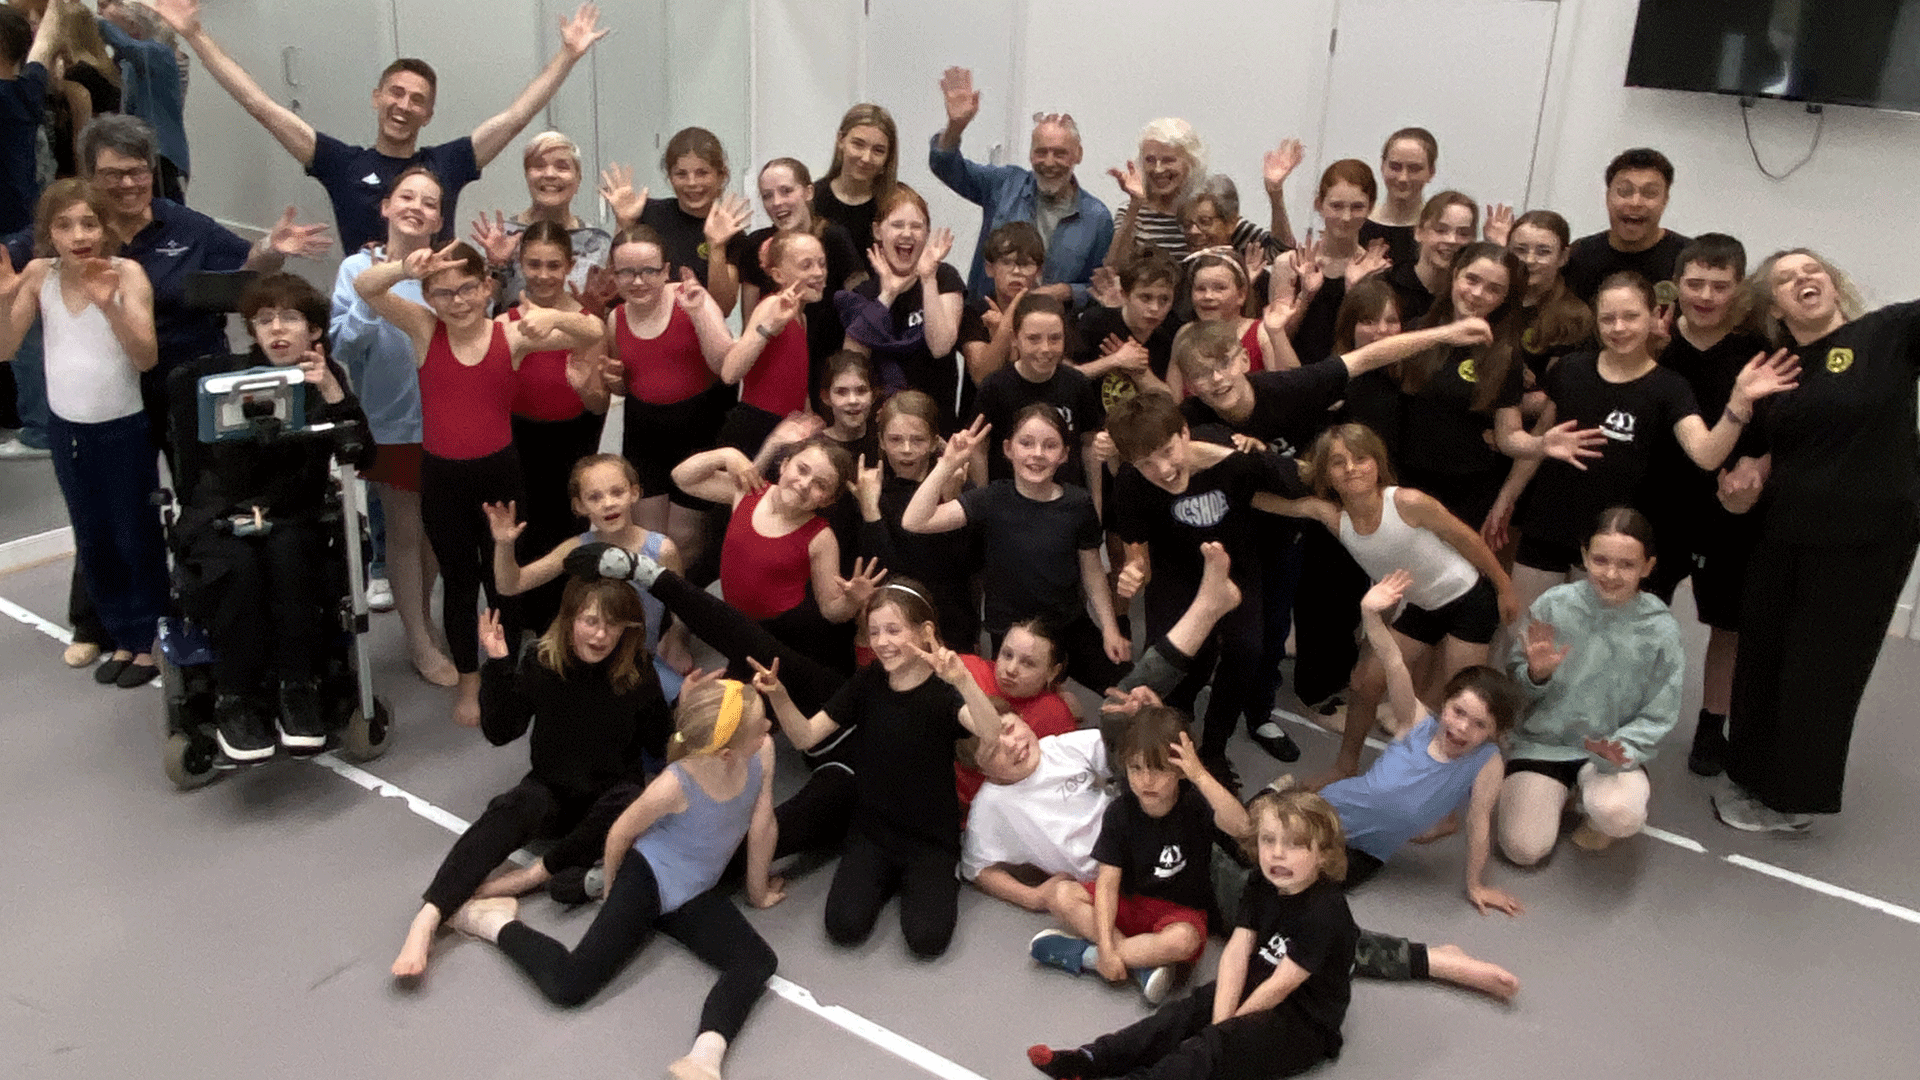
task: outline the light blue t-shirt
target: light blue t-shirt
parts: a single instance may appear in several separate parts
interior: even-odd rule
[[[1384,862],[1411,839],[1427,831],[1465,802],[1482,767],[1499,750],[1491,741],[1452,761],[1437,761],[1428,749],[1439,729],[1439,719],[1427,713],[1403,739],[1392,740],[1364,775],[1330,784],[1320,793],[1339,813],[1349,845]]]

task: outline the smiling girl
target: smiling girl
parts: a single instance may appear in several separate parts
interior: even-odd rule
[[[895,121],[886,108],[870,103],[855,104],[843,116],[837,129],[831,164],[819,184],[813,186],[812,212],[845,228],[856,249],[863,254],[874,245],[876,224],[896,184],[899,143]]]
[[[718,441],[755,457],[768,436],[785,416],[808,409],[809,360],[806,308],[821,301],[827,280],[826,254],[819,240],[807,232],[777,233],[766,245],[761,257],[773,282],[780,290],[762,298],[747,320],[747,329],[723,357],[720,368],[722,382],[740,385],[740,400],[723,424]]]
[[[875,240],[867,254],[874,276],[834,298],[848,333],[843,347],[870,355],[877,388],[887,392],[913,388],[929,394],[941,406],[943,431],[957,426],[959,372],[953,358],[958,341],[966,285],[958,271],[944,261],[953,246],[949,229],[932,230],[926,202],[911,186],[896,184],[876,201]]]
[[[804,310],[811,367],[810,390],[820,389],[819,368],[826,358],[841,348],[845,334],[831,297],[864,269],[863,252],[843,225],[816,214],[812,206],[816,186],[806,165],[793,157],[771,159],[759,173],[758,189],[762,207],[773,224],[747,234],[744,244],[733,246],[734,268],[740,284],[741,310],[753,311],[765,295],[779,290],[763,260],[767,245],[780,233],[808,233],[819,240],[826,255],[827,271],[821,299],[810,304]]]

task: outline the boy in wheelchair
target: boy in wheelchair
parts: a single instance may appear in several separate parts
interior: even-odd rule
[[[328,610],[341,594],[337,520],[329,520],[333,498],[331,458],[366,467],[372,454],[364,413],[342,370],[325,356],[330,301],[303,278],[278,272],[256,280],[241,294],[239,308],[255,345],[244,355],[203,359],[178,370],[168,396],[173,406],[180,513],[173,535],[181,610],[206,630],[211,646],[218,748],[239,765],[271,758],[279,744],[294,752],[315,753],[326,745],[327,729],[318,682],[337,627]],[[263,366],[299,370],[304,380],[278,389],[278,412],[270,391],[242,405],[234,393],[213,402],[213,440],[202,429],[201,378]],[[321,434],[307,430],[322,423],[335,425]],[[289,404],[304,407],[304,424]]]

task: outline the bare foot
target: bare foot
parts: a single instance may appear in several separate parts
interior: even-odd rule
[[[690,1055],[670,1063],[668,1073],[672,1080],[721,1080],[721,1073]]]
[[[1233,610],[1241,603],[1242,596],[1240,589],[1230,576],[1231,559],[1219,542],[1208,542],[1201,545],[1203,564],[1203,574],[1195,599],[1222,613]]]
[[[1298,785],[1300,789],[1311,792],[1318,792],[1330,784],[1360,775],[1357,764],[1349,766],[1337,760],[1333,766],[1324,772],[1309,778]]]
[[[63,653],[63,661],[68,667],[81,668],[90,666],[99,658],[101,651],[99,645],[91,642],[75,641],[67,646]]]
[[[1428,948],[1430,978],[1452,983],[1486,994],[1504,1002],[1510,1001],[1520,988],[1520,982],[1512,973],[1497,965],[1474,958],[1456,946],[1450,944]]]
[[[398,978],[416,977],[424,973],[432,941],[441,921],[439,908],[427,903],[414,918],[400,952],[393,964],[390,972]]]
[[[533,865],[523,868],[516,868],[488,879],[474,893],[474,898],[517,897],[543,887],[551,877],[543,862],[536,861]]]
[[[1572,843],[1584,850],[1594,852],[1605,850],[1615,842],[1615,838],[1600,832],[1589,822],[1582,822],[1571,834],[1569,838]]]
[[[503,926],[517,917],[517,900],[510,898],[486,898],[469,901],[446,920],[446,924],[456,931],[487,942],[494,942]]]
[[[417,645],[412,648],[412,663],[423,680],[434,686],[452,687],[458,684],[459,672],[447,655],[429,642],[423,646]]]
[[[460,674],[458,678],[458,696],[454,707],[452,716],[455,723],[465,727],[478,727],[481,722],[481,713],[479,700],[480,676],[478,672]]]

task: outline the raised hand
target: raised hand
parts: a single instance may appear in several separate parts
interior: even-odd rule
[[[1005,313],[994,297],[990,296],[986,298],[987,309],[980,316],[982,324],[987,331],[990,337],[997,336],[1005,318]]]
[[[496,543],[513,544],[527,527],[527,523],[518,521],[516,501],[510,500],[503,504],[494,502],[483,503],[483,511],[487,519],[491,536]]]
[[[1286,138],[1274,149],[1263,154],[1263,179],[1268,193],[1278,193],[1286,180],[1304,159],[1304,146],[1298,138]]]
[[[590,2],[581,4],[570,18],[563,18],[560,23],[562,45],[569,57],[577,61],[596,43],[611,32],[609,28],[600,28],[598,24],[599,10],[596,4]]]
[[[880,295],[883,301],[890,302],[913,284],[913,278],[894,271],[885,251],[877,241],[870,248],[867,254],[869,265],[880,287]]]
[[[586,311],[598,315],[608,310],[619,298],[619,286],[611,271],[605,267],[588,267],[582,287],[576,289],[569,284],[568,290]]]
[[[943,227],[933,231],[922,249],[916,269],[919,277],[924,280],[934,279],[941,264],[951,251],[953,246],[953,235],[950,228]]]
[[[812,438],[826,429],[826,421],[817,414],[808,410],[797,410],[783,418],[768,435],[763,445],[782,446],[800,443]]]
[[[1149,686],[1141,685],[1124,692],[1116,688],[1108,688],[1104,694],[1105,699],[1099,708],[1103,714],[1119,716],[1133,716],[1140,708],[1163,705],[1162,698]]]
[[[1168,763],[1191,782],[1197,782],[1200,775],[1206,771],[1200,760],[1198,752],[1187,731],[1180,730],[1168,748]]]
[[[1483,231],[1483,239],[1504,247],[1508,241],[1514,218],[1513,207],[1507,204],[1486,204]]]
[[[976,447],[982,444],[992,427],[981,415],[967,428],[957,432],[948,438],[941,460],[947,462],[963,465],[970,459]]]
[[[724,193],[710,208],[703,226],[703,235],[712,251],[721,251],[733,237],[742,233],[751,216],[750,205],[744,197],[736,193]]]
[[[879,461],[870,467],[863,453],[857,459],[854,479],[846,484],[847,490],[854,496],[865,517],[876,519],[879,515],[879,501],[882,484],[882,470]]]
[[[1310,298],[1317,293],[1324,283],[1325,272],[1322,267],[1324,252],[1324,236],[1315,236],[1312,230],[1308,230],[1304,244],[1291,253],[1290,262],[1298,283],[1299,297]]]
[[[515,258],[519,244],[519,237],[508,233],[502,211],[496,210],[490,222],[484,212],[477,216],[471,226],[470,238],[486,257],[489,265],[499,267],[508,266]]]
[[[1270,335],[1283,335],[1296,307],[1296,291],[1290,282],[1283,286],[1275,278],[1270,285],[1270,300],[1262,314],[1262,322]]]
[[[691,315],[703,307],[709,295],[691,267],[681,267],[679,287],[675,291],[675,301]]]
[[[967,685],[973,678],[957,652],[937,642],[930,648],[923,648],[911,641],[906,641],[906,648],[918,658],[927,663],[937,677],[953,686],[960,687]]]
[[[1578,429],[1576,420],[1568,420],[1549,429],[1541,438],[1545,456],[1560,460],[1585,471],[1585,460],[1602,456],[1601,447],[1605,446],[1606,436],[1599,427]]]
[[[1095,269],[1090,278],[1089,291],[1093,299],[1104,307],[1119,308],[1124,304],[1124,295],[1117,272],[1112,268],[1104,265]]]
[[[153,9],[171,29],[181,36],[191,36],[201,29],[199,0],[146,0],[147,6]]]
[[[1362,597],[1360,606],[1363,612],[1382,618],[1400,604],[1412,582],[1412,575],[1406,569],[1397,569],[1373,585]]]
[[[337,403],[344,398],[344,392],[322,352],[316,348],[310,348],[300,358],[297,363],[307,383],[316,387],[328,404]]]
[[[949,126],[958,129],[965,129],[977,115],[980,105],[980,94],[973,88],[972,75],[969,69],[955,66],[947,68],[938,82],[944,99],[946,114]]]
[[[1542,620],[1534,619],[1527,624],[1525,645],[1529,676],[1535,684],[1548,682],[1570,652],[1570,646],[1557,645],[1553,625]]]
[[[1264,271],[1270,266],[1271,259],[1264,243],[1254,240],[1244,244],[1239,253],[1241,261],[1249,282],[1253,282]]]
[[[1486,320],[1480,317],[1466,316],[1455,320],[1443,328],[1442,340],[1450,345],[1465,346],[1488,343],[1493,340],[1492,330]]]
[[[1758,354],[1741,370],[1736,379],[1734,394],[1750,403],[1773,394],[1795,389],[1800,372],[1799,357],[1782,348],[1770,355]],[[1741,418],[1745,423],[1750,417]]]
[[[596,384],[605,385],[604,367],[607,357],[596,346],[588,350],[573,350],[569,355],[565,372],[569,386],[577,393],[583,393]]]
[[[779,334],[801,313],[803,306],[801,295],[802,284],[797,281],[784,289],[768,297],[767,316],[761,324],[774,334]]]
[[[750,462],[743,459],[733,459],[729,458],[724,467],[738,495],[743,496],[762,490],[768,485],[766,479]]]
[[[851,577],[836,577],[836,583],[857,609],[862,609],[875,591],[883,582],[888,572],[881,567],[877,558],[862,559],[855,559]]]
[[[1116,180],[1124,194],[1134,201],[1144,200],[1146,193],[1144,179],[1136,162],[1130,159],[1125,165],[1124,170],[1118,167],[1109,169],[1107,173]]]
[[[756,691],[770,699],[786,694],[786,689],[779,677],[780,659],[776,657],[771,666],[763,665],[756,659],[748,656],[748,663],[754,670],[752,684]],[[693,677],[689,676],[688,682],[693,681]],[[685,691],[685,683],[681,692]]]
[[[630,225],[638,220],[645,208],[648,198],[648,189],[643,186],[635,190],[633,183],[633,172],[631,167],[620,163],[613,163],[602,170],[599,185],[599,193],[622,225]]]
[[[451,255],[458,242],[454,242],[437,251],[426,248],[421,248],[409,253],[402,261],[403,269],[408,277],[423,281],[443,271],[460,268],[465,264]]]
[[[267,240],[268,249],[281,256],[315,258],[325,254],[332,247],[332,240],[326,234],[330,226],[326,224],[297,224],[297,208],[288,205],[270,231]]]
[[[489,608],[478,617],[478,634],[480,646],[488,657],[495,660],[506,659],[509,655],[509,646],[499,613],[496,609]]]
[[[1384,240],[1376,239],[1349,260],[1345,272],[1345,277],[1348,287],[1352,288],[1368,278],[1388,271],[1393,266],[1388,254],[1388,243]]]
[[[120,277],[111,259],[91,258],[84,261],[81,270],[80,285],[88,300],[96,306],[104,308],[111,304],[120,287]]]

